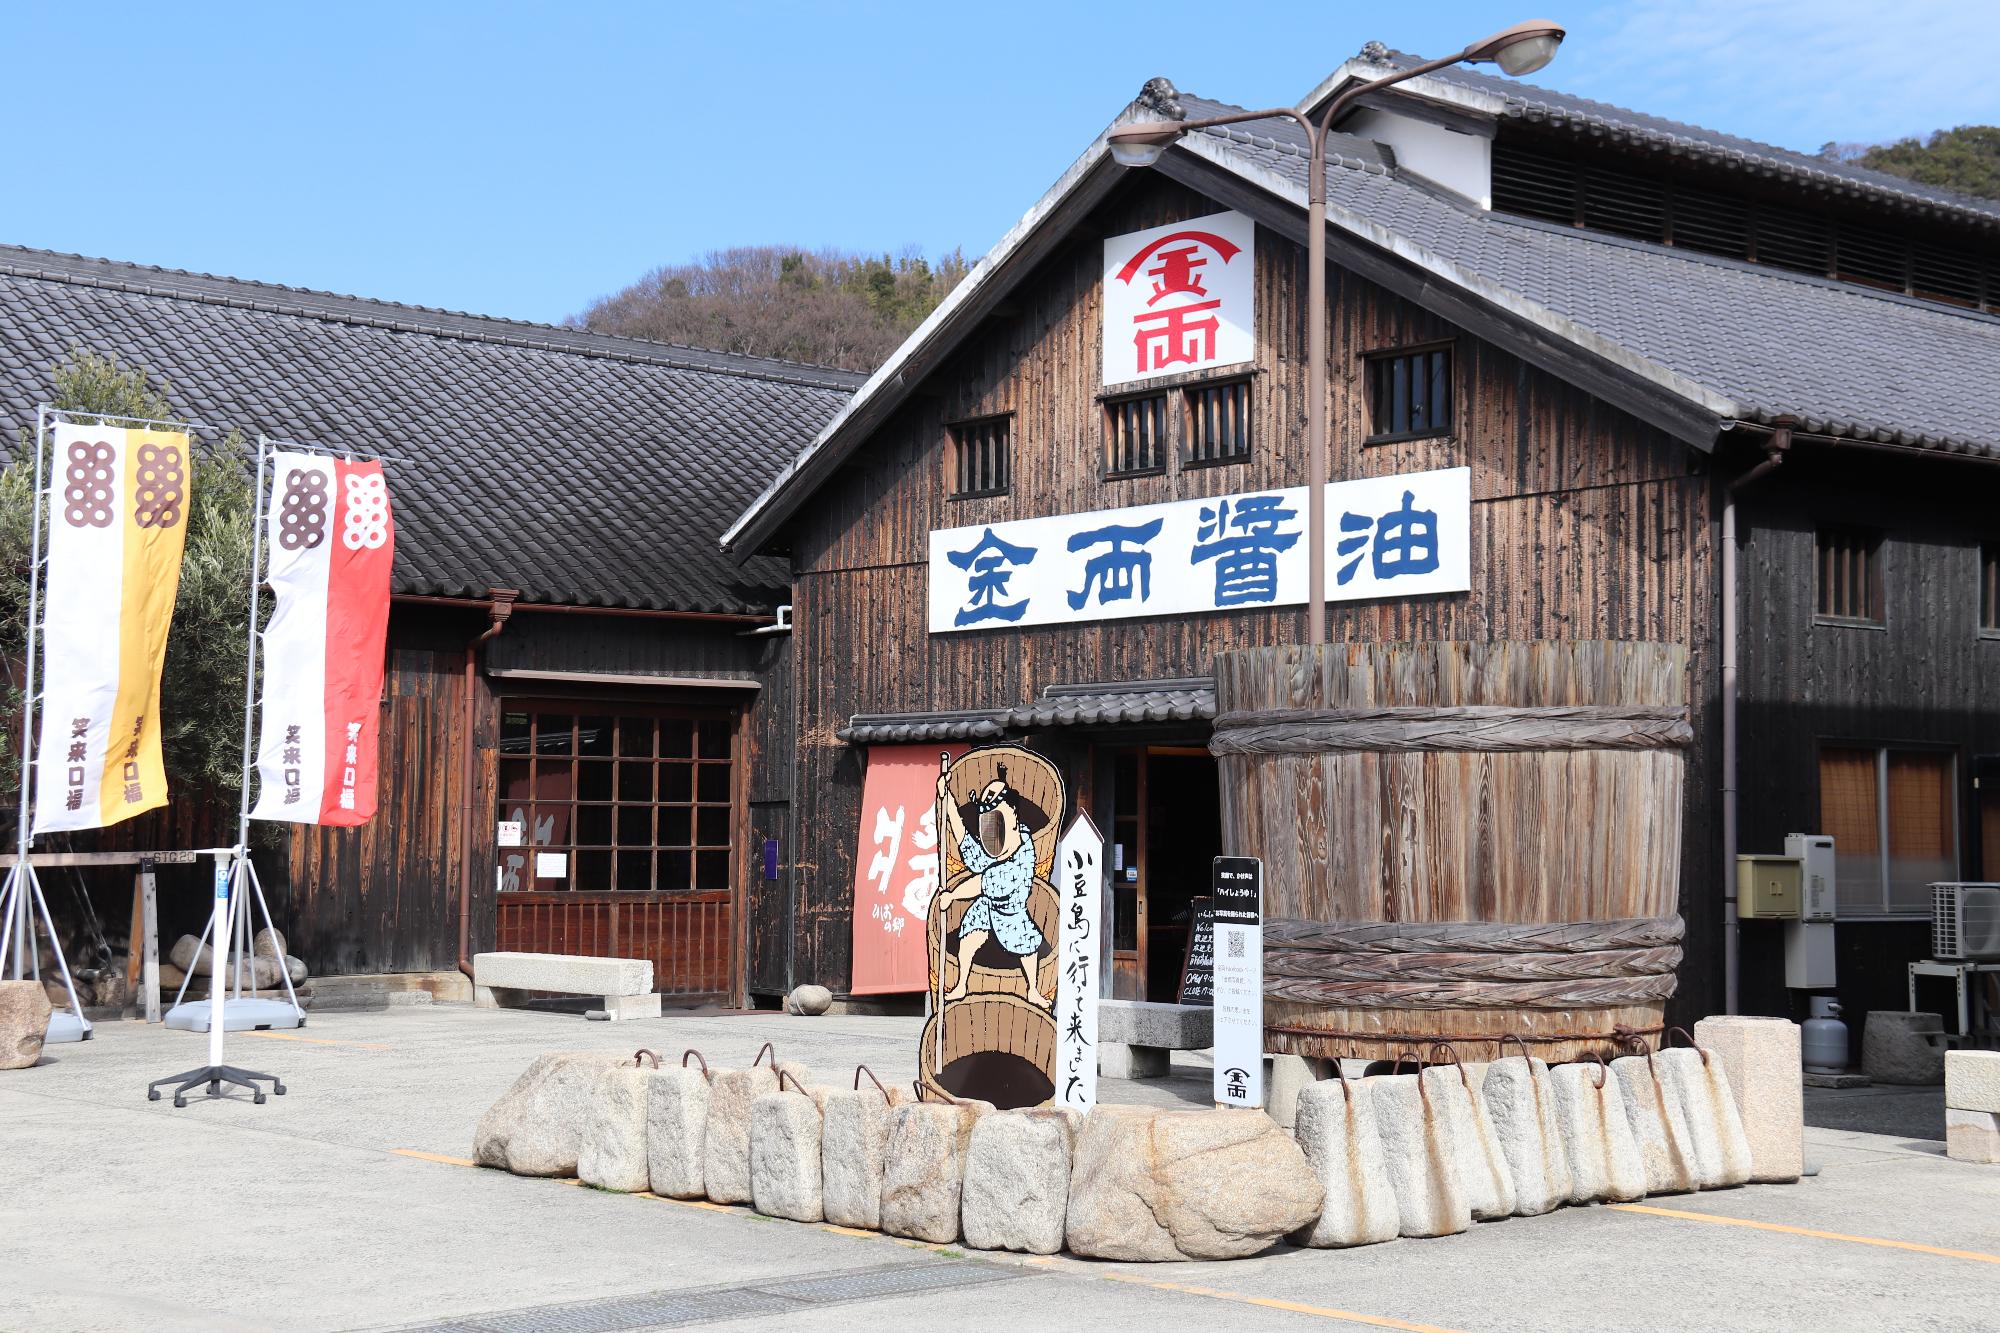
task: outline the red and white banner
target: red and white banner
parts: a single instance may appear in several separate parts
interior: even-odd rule
[[[854,897],[851,995],[926,991],[929,963],[925,937],[929,907],[939,886],[936,810],[941,754],[959,757],[969,748],[963,743],[869,747],[864,783]]]
[[[276,604],[263,640],[264,684],[258,766],[260,785],[253,818],[343,826],[360,825],[373,815],[377,802],[379,723],[394,537],[386,481],[380,464],[276,453],[267,525],[268,578]]]

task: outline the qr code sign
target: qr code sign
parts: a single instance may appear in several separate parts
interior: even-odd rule
[[[1242,931],[1230,931],[1226,936],[1225,957],[1229,959],[1242,959],[1246,957],[1246,949],[1247,937]]]

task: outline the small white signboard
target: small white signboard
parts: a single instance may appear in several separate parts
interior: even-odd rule
[[[1214,1100],[1219,1104],[1256,1108],[1264,1104],[1263,1054],[1264,1040],[1261,888],[1263,869],[1260,859],[1244,857],[1216,857],[1213,862],[1214,958],[1213,988],[1214,996]]]
[[[1094,1105],[1098,1070],[1097,1023],[1101,979],[1099,969],[1104,840],[1087,814],[1079,812],[1057,846],[1055,881],[1059,897],[1059,973],[1056,1003],[1057,1048],[1055,1100],[1057,1105],[1086,1111]]]
[[[1309,593],[1307,488],[1295,487],[931,531],[928,552],[928,624],[932,634],[1152,616],[1176,616],[1304,604]],[[1325,593],[1329,601],[1402,598],[1470,588],[1470,469],[1461,467],[1336,481],[1326,487]]]
[[[535,873],[537,879],[567,878],[567,853],[537,852],[535,856]]]
[[[1226,212],[1109,238],[1104,243],[1102,358],[1104,385],[1108,387],[1163,375],[1245,363],[1255,358],[1255,224],[1244,213]]]
[[[523,845],[525,826],[524,821],[498,821],[497,826],[497,846],[502,847],[517,847]]]

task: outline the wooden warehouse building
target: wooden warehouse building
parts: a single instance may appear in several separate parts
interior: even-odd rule
[[[1691,728],[1679,820],[1680,1016],[1724,1007],[1732,854],[1780,851],[1787,833],[1832,833],[1839,847],[1839,993],[1851,1012],[1903,1006],[1904,964],[1928,952],[1928,882],[2000,877],[2000,797],[1975,780],[2000,748],[2000,221],[1999,205],[1458,68],[1371,95],[1335,127],[1328,188],[1331,479],[1330,554],[1333,641],[1644,640],[1685,650],[1679,705]],[[907,850],[928,845],[907,802],[876,799],[874,781],[900,764],[935,778],[940,748],[1014,737],[1053,756],[1112,844],[1107,891],[1119,996],[1173,999],[1193,899],[1220,851],[1213,663],[1221,651],[1304,640],[1303,595],[1274,570],[1303,531],[1307,144],[1294,122],[1278,119],[1188,134],[1148,170],[1120,167],[1096,139],[947,301],[784,468],[726,534],[738,561],[791,560],[798,739],[783,980],[886,991],[873,953],[899,947]],[[1741,1008],[1792,1014],[1776,924],[1741,924]],[[1372,46],[1297,103],[1305,112],[1412,59]],[[1154,82],[1113,123],[1234,111]],[[1334,825],[1328,838],[1382,840],[1383,828]]]
[[[446,993],[469,952],[498,948],[650,957],[659,989],[679,999],[741,1001],[748,984],[744,945],[757,902],[772,900],[763,845],[783,828],[790,770],[788,638],[773,631],[789,578],[782,560],[726,561],[716,545],[725,524],[841,407],[861,378],[841,371],[32,250],[0,247],[0,416],[25,427],[52,393],[51,370],[82,349],[149,372],[183,418],[257,434],[389,454],[397,537],[384,707],[381,813],[360,830],[281,825],[281,849],[261,866],[278,923],[314,974],[429,973]],[[166,811],[75,839],[77,849],[199,847],[234,841],[234,805],[209,810],[181,795]],[[196,869],[161,869],[164,937],[200,928],[209,901]],[[122,923],[127,884],[96,884],[104,916]],[[526,825],[521,847],[495,845],[502,820]],[[59,915],[73,904],[52,888]]]

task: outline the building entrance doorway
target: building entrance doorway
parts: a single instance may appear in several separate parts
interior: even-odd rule
[[[1222,852],[1216,763],[1204,746],[1099,746],[1095,763],[1096,809],[1102,812],[1111,885],[1108,923],[1112,938],[1112,994],[1115,998],[1168,1002],[1177,1001],[1194,899],[1209,893],[1212,859]]]

